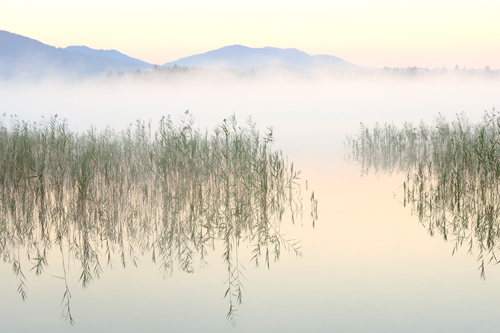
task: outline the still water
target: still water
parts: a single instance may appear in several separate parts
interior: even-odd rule
[[[71,293],[71,312],[75,325],[61,318],[64,306],[65,281],[59,278],[63,274],[61,253],[56,246],[47,256],[48,265],[38,277],[21,249],[27,297],[24,303],[18,291],[18,280],[10,262],[0,264],[0,332],[133,332],[138,331],[277,332],[331,331],[346,332],[496,332],[499,325],[500,272],[497,265],[486,265],[486,279],[481,279],[476,254],[468,254],[465,246],[452,255],[454,243],[444,241],[438,233],[432,237],[409,207],[403,206],[405,174],[377,172],[362,173],[360,166],[345,160],[344,141],[346,136],[358,134],[360,124],[417,122],[422,119],[431,123],[438,112],[451,119],[464,110],[472,121],[481,120],[484,111],[498,105],[499,81],[470,81],[444,80],[424,81],[359,79],[331,82],[289,82],[277,80],[260,84],[246,83],[242,84],[191,82],[178,85],[130,83],[110,85],[100,83],[63,86],[56,83],[40,85],[4,85],[0,91],[3,104],[2,111],[25,120],[38,121],[55,114],[67,119],[71,129],[83,131],[93,125],[100,129],[110,127],[122,129],[139,118],[156,122],[163,116],[180,117],[187,108],[195,118],[194,127],[211,129],[233,113],[242,125],[250,114],[264,136],[267,126],[273,126],[274,150],[280,149],[301,173],[299,181],[303,207],[302,218],[292,223],[289,214],[284,214],[279,230],[288,239],[300,240],[301,256],[283,249],[279,260],[257,267],[251,262],[253,245],[243,241],[239,247],[239,259],[244,267],[242,302],[237,308],[233,322],[227,320],[228,298],[224,298],[227,287],[228,270],[223,259],[224,247],[218,243],[206,256],[207,265],[201,267],[196,260],[191,273],[174,264],[172,274],[163,274],[158,263],[152,263],[150,251],[136,251],[137,267],[129,262],[124,269],[118,262],[112,269],[104,265],[101,276],[82,289],[80,264],[73,259],[65,260],[68,287]],[[313,190],[318,203],[318,220],[312,225],[310,196]]]

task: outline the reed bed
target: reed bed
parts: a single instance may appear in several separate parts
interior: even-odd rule
[[[485,279],[485,263],[491,262],[498,263],[500,231],[500,113],[494,111],[485,113],[482,123],[471,124],[464,115],[457,115],[456,119],[450,122],[440,115],[432,127],[421,122],[418,127],[406,122],[400,130],[391,124],[377,125],[372,129],[361,124],[360,135],[346,139],[346,158],[358,163],[364,172],[383,170],[390,172],[403,172],[407,174],[406,180],[403,185],[404,193],[403,205],[411,205],[412,211],[418,215],[420,222],[427,228],[430,235],[438,234],[454,243],[453,253],[466,243],[469,253],[477,252],[480,275]]]
[[[161,120],[153,133],[151,124],[139,121],[120,133],[110,129],[99,131],[93,128],[83,133],[71,132],[66,121],[53,117],[41,124],[14,121],[7,125],[5,115],[0,120],[0,252],[4,261],[11,263],[18,280],[18,291],[22,298],[27,298],[25,268],[20,265],[25,254],[36,274],[42,274],[48,264],[47,255],[54,248],[62,254],[62,275],[66,288],[63,298],[63,316],[73,323],[70,307],[71,296],[66,275],[67,265],[64,258],[71,258],[81,266],[80,283],[85,288],[102,273],[105,266],[137,264],[138,256],[149,253],[164,275],[171,275],[175,266],[186,272],[193,272],[195,259],[206,264],[206,254],[221,244],[227,275],[225,296],[229,301],[228,319],[232,320],[242,297],[242,264],[239,260],[238,247],[243,241],[252,247],[252,263],[256,266],[263,264],[269,267],[271,261],[279,259],[282,248],[300,255],[299,242],[286,239],[280,231],[280,223],[286,211],[293,217],[300,213],[302,205],[297,197],[299,172],[283,156],[282,152],[272,150],[272,127],[262,137],[251,119],[241,128],[234,117],[224,121],[211,132],[193,129],[194,118],[186,114],[176,124],[168,117]]]

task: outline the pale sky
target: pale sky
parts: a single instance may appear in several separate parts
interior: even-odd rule
[[[433,68],[446,66],[449,70],[457,65],[461,67],[481,69],[488,65],[493,69],[500,69],[500,0],[455,1],[443,0],[421,0],[417,1],[389,0],[372,1],[366,0],[332,1],[315,0],[303,1],[283,1],[257,0],[249,1],[207,0],[163,1],[150,0],[136,1],[122,1],[5,0],[0,7],[0,29],[26,36],[57,47],[84,45],[97,49],[115,49],[130,56],[159,65],[187,56],[208,51],[229,45],[239,44],[251,47],[263,47],[296,48],[312,55],[321,54],[333,55],[361,66],[376,68],[415,66]]]

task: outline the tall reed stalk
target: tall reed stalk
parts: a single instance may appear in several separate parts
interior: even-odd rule
[[[440,233],[444,240],[451,240],[454,244],[453,254],[463,243],[468,245],[469,252],[477,251],[481,278],[485,278],[485,262],[498,263],[498,246],[500,237],[500,114],[494,110],[486,113],[481,123],[471,124],[462,114],[450,123],[441,116],[437,117],[434,127],[421,123],[416,127],[407,122],[400,130],[391,124],[377,125],[371,130],[362,124],[359,136],[346,140],[346,157],[360,164],[363,171],[378,170],[405,172],[408,179],[403,183],[404,195],[403,203],[410,205],[430,234]]]
[[[164,275],[171,275],[175,266],[186,272],[193,272],[195,259],[206,265],[206,254],[217,246],[223,245],[223,259],[227,269],[227,289],[225,294],[230,304],[228,317],[231,321],[242,298],[242,264],[239,260],[238,249],[242,241],[253,247],[252,263],[257,266],[263,261],[266,266],[279,258],[282,248],[301,255],[297,242],[285,239],[280,230],[280,223],[287,209],[293,217],[301,207],[300,198],[294,198],[299,174],[286,161],[281,151],[272,151],[272,128],[262,137],[250,118],[246,126],[240,127],[234,116],[220,124],[211,133],[193,129],[194,118],[185,115],[177,124],[169,118],[162,118],[157,130],[153,132],[151,124],[140,121],[120,133],[110,129],[99,131],[93,128],[83,133],[77,133],[70,130],[66,121],[59,120],[56,116],[40,124],[18,121],[7,124],[5,118],[0,118],[0,253],[12,265],[18,279],[20,296],[26,298],[26,279],[21,266],[20,250],[24,251],[37,274],[41,274],[48,264],[47,254],[55,244],[63,256],[62,270],[65,287],[63,316],[73,322],[64,255],[80,264],[80,282],[85,289],[101,275],[105,266],[137,264],[140,253],[150,253],[152,260],[158,262]]]

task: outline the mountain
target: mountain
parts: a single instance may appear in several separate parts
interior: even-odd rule
[[[293,48],[283,49],[270,47],[260,48],[252,48],[240,45],[233,45],[204,53],[182,58],[178,60],[164,64],[165,67],[179,66],[194,67],[201,67],[215,69],[221,68],[228,69],[235,69],[241,71],[253,69],[278,68],[311,72],[350,71],[355,71],[363,69],[362,67],[355,65],[337,57],[326,55],[318,55],[312,56],[306,53]]]
[[[130,57],[126,55],[115,50],[99,50],[90,48],[86,46],[69,46],[64,49],[66,50],[82,54],[92,54],[98,56],[107,58],[119,61],[123,61],[134,62],[146,66],[150,66],[151,64],[145,62],[135,58]]]
[[[101,75],[110,71],[117,72],[132,72],[138,68],[142,70],[151,69],[155,66],[145,62],[128,56],[115,50],[98,50],[83,46],[71,46],[64,48],[57,48],[27,37],[5,31],[0,30],[0,79],[13,77],[38,78],[49,76],[66,76],[80,78],[91,75]],[[296,73],[313,72],[355,71],[364,69],[337,57],[325,55],[318,55],[312,56],[296,49],[282,49],[270,47],[260,48],[252,48],[239,45],[233,45],[204,53],[183,58],[173,62],[168,62],[163,66],[170,67],[176,66],[234,69],[241,71],[255,70],[260,71],[283,71]]]
[[[109,71],[118,72],[130,72],[136,70],[139,66],[141,69],[152,68],[153,65],[130,60],[121,60],[103,56],[90,52],[86,54],[65,49],[59,48],[44,44],[36,40],[12,33],[6,31],[0,30],[0,78],[19,77],[25,77],[38,78],[53,75],[60,75],[80,77],[105,73]],[[103,51],[106,54],[116,56],[115,52]]]

